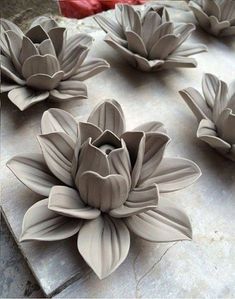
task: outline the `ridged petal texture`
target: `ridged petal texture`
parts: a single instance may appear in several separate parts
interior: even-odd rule
[[[53,241],[65,239],[70,237],[78,232],[82,224],[82,220],[63,216],[55,212],[48,209],[48,199],[44,199],[34,204],[26,213],[23,220],[21,239],[21,241],[37,240],[42,241]]]
[[[126,4],[116,6],[115,11],[116,21],[107,16],[101,15],[97,15],[95,19],[101,28],[107,33],[105,41],[133,66],[143,71],[156,71],[163,68],[180,67],[196,67],[197,63],[193,58],[187,58],[187,56],[207,51],[206,45],[187,45],[185,50],[184,42],[191,34],[195,27],[193,24],[175,24],[169,21],[168,13],[164,7],[154,7],[154,5],[147,7],[142,14],[131,6]]]
[[[3,75],[2,80],[1,92],[9,92],[8,97],[20,110],[24,110],[28,108],[32,105],[49,98],[54,101],[64,101],[87,98],[87,89],[85,84],[81,82],[109,68],[109,64],[104,59],[90,58],[85,60],[93,40],[90,35],[78,33],[69,36],[65,28],[59,26],[52,18],[41,16],[36,19],[25,34],[12,22],[1,18],[0,30],[1,29],[0,39],[1,55],[1,61],[0,70]]]
[[[199,122],[199,126],[197,132],[197,137],[208,144],[226,157],[234,161],[235,159],[234,147],[235,141],[234,127],[235,123],[235,81],[232,81],[229,88],[225,82],[220,80],[212,74],[204,74],[202,81],[202,89],[203,95],[194,88],[187,88],[180,91],[180,94],[194,114]]]
[[[201,3],[191,0],[189,6],[193,12],[199,24],[204,30],[213,35],[218,37],[231,36],[235,36],[235,2],[232,0],[222,0],[218,1],[214,0],[202,0]]]
[[[106,100],[95,107],[88,118],[88,122],[77,122],[72,115],[62,110],[53,108],[43,113],[41,124],[42,134],[37,137],[43,154],[32,154],[14,157],[8,162],[8,166],[17,177],[31,190],[47,197],[33,205],[26,213],[23,221],[21,241],[35,240],[44,241],[54,241],[64,239],[78,234],[77,246],[80,253],[89,266],[93,269],[100,279],[107,277],[122,263],[128,254],[130,243],[130,230],[145,240],[156,242],[166,242],[191,239],[192,233],[189,218],[174,203],[162,197],[162,193],[167,193],[184,188],[193,183],[200,175],[200,170],[196,164],[191,161],[180,158],[164,158],[164,151],[170,140],[162,123],[154,121],[140,125],[132,131],[125,132],[125,119],[123,111],[119,103],[114,100]],[[226,108],[222,114],[217,117],[217,113],[224,106],[217,104],[216,113],[216,119],[222,131],[233,124],[233,118],[231,114],[231,108]],[[210,93],[205,92],[212,102],[216,103],[223,96],[225,90],[222,83],[219,93],[213,84],[209,82],[207,77],[205,86],[210,86]],[[213,123],[210,129],[204,128],[207,124],[202,124],[201,131],[205,135],[211,130],[216,134]],[[234,89],[232,84],[232,92],[230,96],[229,105],[233,107]],[[138,21],[128,24],[138,31]],[[233,138],[235,134],[229,133],[225,138]],[[53,26],[53,22],[47,26]]]
[[[94,271],[101,280],[106,277],[110,274],[123,262],[127,255],[129,250],[130,242],[130,237],[129,232],[126,226],[122,220],[111,218],[107,215],[103,215],[95,219],[87,222],[83,226],[79,233],[77,242],[78,248],[80,253],[87,263]]]

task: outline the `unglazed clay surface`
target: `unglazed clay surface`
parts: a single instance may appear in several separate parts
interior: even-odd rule
[[[197,67],[196,59],[187,56],[203,52],[207,50],[206,46],[201,44],[186,44],[185,41],[195,29],[194,24],[175,23],[170,20],[169,15],[165,7],[157,5],[149,5],[142,11],[136,11],[131,5],[116,5],[115,12],[116,21],[105,15],[97,15],[95,19],[102,29],[107,33],[105,41],[133,66],[143,71],[155,71],[166,68],[185,67]]]
[[[21,241],[37,240],[42,241],[53,241],[65,239],[78,234],[77,246],[80,253],[87,263],[101,279],[113,272],[125,259],[129,251],[130,241],[130,230],[147,241],[158,242],[169,242],[191,239],[192,234],[190,221],[184,212],[179,209],[175,203],[164,198],[163,194],[182,189],[195,182],[201,173],[197,165],[191,161],[179,158],[164,158],[164,151],[170,139],[166,134],[163,124],[155,121],[140,125],[132,131],[125,131],[126,124],[123,111],[119,103],[114,100],[108,100],[97,105],[88,118],[88,122],[76,122],[72,115],[60,109],[50,109],[43,114],[41,125],[42,133],[38,138],[43,153],[17,156],[8,161],[7,165],[22,182],[33,191],[48,198],[36,203],[29,208],[23,219]]]
[[[200,1],[190,0],[189,6],[193,12],[200,26],[206,31],[211,34],[215,36],[235,36],[235,0],[198,0]]]
[[[234,199],[235,189],[234,181],[235,175],[234,164],[195,136],[197,121],[177,91],[191,86],[200,89],[202,76],[205,72],[215,74],[229,84],[234,76],[234,41],[227,39],[222,42],[199,29],[189,38],[189,42],[208,44],[210,51],[197,56],[198,67],[194,69],[175,69],[161,71],[161,75],[136,71],[131,67],[111,48],[103,41],[104,33],[92,19],[79,20],[60,18],[60,25],[66,27],[70,30],[91,33],[95,40],[92,48],[88,55],[106,59],[112,67],[99,75],[86,81],[89,92],[89,100],[54,103],[40,103],[21,113],[10,101],[2,101],[1,153],[2,163],[1,171],[2,193],[2,212],[22,254],[26,259],[37,280],[47,296],[55,295],[56,298],[152,298],[217,298],[233,298],[235,293],[234,277],[235,259],[235,203]],[[188,213],[193,230],[193,242],[150,243],[132,234],[129,254],[123,263],[110,275],[101,281],[86,263],[77,250],[77,239],[76,235],[68,239],[52,242],[19,242],[24,214],[32,205],[43,198],[23,185],[5,165],[10,158],[16,155],[23,155],[28,152],[39,152],[40,148],[35,138],[40,133],[40,123],[43,112],[52,107],[64,109],[77,117],[76,121],[85,122],[93,108],[100,100],[115,97],[121,105],[126,116],[127,128],[132,129],[143,123],[152,120],[163,122],[172,140],[166,149],[166,157],[183,157],[195,161],[203,171],[199,180],[187,188],[164,195]],[[163,1],[178,8],[168,8],[171,19],[180,23],[196,22],[192,12],[188,10],[184,1]],[[3,272],[9,284],[9,276],[14,277],[15,297],[22,284],[12,273],[19,273],[19,265],[13,265],[6,260],[7,266],[3,263]],[[114,18],[113,12],[109,11],[110,17]]]
[[[64,101],[87,98],[87,90],[86,86],[82,81],[93,76],[109,67],[106,61],[102,59],[92,58],[89,60],[85,60],[92,42],[92,37],[86,34],[78,33],[69,36],[65,28],[61,27],[51,18],[41,16],[34,21],[28,31],[24,34],[15,24],[10,21],[5,19],[1,19],[1,34],[0,39],[1,53],[1,72],[2,76],[1,89],[1,93],[8,92],[8,97],[20,110],[24,110],[33,105],[48,98],[55,101]]]
[[[202,80],[202,86],[203,96],[195,89],[191,87],[180,91],[180,93],[183,98],[197,118],[199,125],[197,132],[197,137],[208,144],[222,154],[228,158],[235,161],[235,134],[234,130],[235,126],[235,80],[230,84],[229,89],[225,82],[220,80],[215,76],[211,74],[205,74]]]

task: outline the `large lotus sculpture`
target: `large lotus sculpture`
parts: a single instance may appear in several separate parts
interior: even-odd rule
[[[74,99],[81,99],[87,97],[87,90],[86,86],[82,81],[100,72],[109,67],[108,63],[101,59],[92,58],[86,59],[90,47],[93,39],[88,35],[80,33],[69,36],[67,30],[59,26],[53,19],[46,17],[38,17],[32,24],[30,28],[25,34],[13,23],[5,19],[1,19],[1,33],[0,37],[1,57],[1,71],[2,77],[1,88],[1,92],[8,92],[8,97],[20,110],[24,110],[34,104],[49,98],[56,101],[62,101]]]
[[[235,79],[231,84],[229,88],[226,83],[220,80],[215,76],[211,74],[205,74],[202,81],[202,85],[203,97],[195,88],[187,88],[179,92],[197,118],[199,125],[197,132],[197,137],[208,144],[222,154],[228,158],[235,161]]]
[[[211,34],[215,36],[231,36],[235,35],[235,0],[202,0],[200,1],[190,1],[189,6],[193,12],[200,26],[206,31]]]
[[[99,104],[93,111],[86,122],[77,123],[69,113],[59,109],[51,109],[44,113],[41,126],[43,134],[38,137],[39,142],[42,150],[42,154],[30,154],[15,157],[8,162],[8,166],[17,177],[29,188],[47,198],[36,203],[26,212],[23,222],[21,241],[35,240],[44,241],[53,241],[68,238],[78,233],[77,245],[80,253],[87,263],[100,278],[104,278],[116,269],[124,260],[128,254],[130,243],[130,231],[147,240],[155,242],[166,242],[191,239],[192,233],[189,220],[185,213],[177,207],[177,203],[164,198],[164,194],[186,187],[195,181],[200,175],[200,171],[197,165],[188,160],[179,158],[163,158],[165,148],[169,141],[169,137],[164,132],[163,124],[156,122],[145,123],[132,131],[125,132],[125,121],[122,109],[116,101],[110,100]]]
[[[116,21],[107,15],[100,14],[94,18],[100,26],[107,34],[105,40],[111,47],[118,51],[120,55],[124,57],[131,65],[143,71],[156,71],[163,68],[184,67],[196,67],[196,60],[187,56],[202,52],[207,50],[206,46],[197,44],[197,45],[184,44],[185,40],[190,36],[195,27],[193,24],[176,24],[170,21],[167,11],[164,7],[155,6],[146,8],[143,12],[137,11],[130,5],[116,5],[115,11]]]

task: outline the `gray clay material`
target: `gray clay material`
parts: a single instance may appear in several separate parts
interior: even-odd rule
[[[98,104],[91,113],[87,122],[77,122],[69,113],[59,109],[52,108],[44,113],[41,122],[42,134],[37,137],[41,147],[42,153],[17,156],[8,161],[7,165],[18,178],[30,189],[46,198],[35,203],[27,211],[24,216],[22,228],[21,241],[54,241],[66,239],[74,235],[78,235],[77,244],[78,250],[89,266],[93,269],[100,279],[104,278],[113,272],[126,259],[130,245],[130,230],[141,238],[154,242],[171,242],[179,240],[190,240],[192,236],[191,224],[186,214],[178,207],[176,202],[162,198],[162,194],[182,189],[192,184],[201,174],[199,167],[190,160],[179,158],[164,158],[164,151],[170,140],[162,123],[154,121],[139,126],[132,131],[125,131],[126,124],[123,111],[119,103],[114,100],[108,100]]]
[[[143,71],[156,71],[160,69],[180,67],[197,67],[197,61],[189,56],[202,52],[207,51],[206,45],[200,44],[187,44],[185,42],[195,29],[195,25],[190,23],[176,23],[170,20],[169,15],[165,7],[157,5],[149,5],[142,11],[137,11],[130,5],[116,5],[115,12],[116,20],[111,18],[107,15],[97,15],[95,19],[102,29],[107,33],[105,41],[133,66]]]
[[[235,36],[235,0],[205,0],[195,1],[191,0],[189,6],[193,12],[200,26],[206,31],[211,34],[215,36],[219,36],[223,37],[228,36]]]
[[[197,137],[228,158],[235,161],[235,130],[234,132],[235,124],[235,80],[232,81],[229,87],[227,85],[224,81],[220,80],[215,76],[211,74],[205,74],[202,80],[202,86],[203,96],[195,89],[190,87],[180,91],[180,93],[183,98],[197,118],[199,125],[197,132]]]
[[[1,92],[8,92],[8,97],[20,110],[24,110],[33,105],[48,98],[55,101],[64,101],[87,98],[87,89],[83,81],[93,76],[109,67],[108,63],[103,59],[91,58],[85,60],[92,43],[92,37],[86,34],[80,33],[76,33],[69,37],[66,28],[61,27],[51,18],[41,16],[34,21],[28,31],[24,34],[15,24],[10,21],[5,19],[1,19],[1,31],[0,44],[2,52],[1,57],[1,71],[2,75]]]

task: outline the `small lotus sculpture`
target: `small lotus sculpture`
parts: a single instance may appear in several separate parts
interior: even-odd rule
[[[229,159],[235,161],[235,79],[231,84],[229,88],[226,83],[220,80],[215,76],[211,74],[205,74],[202,80],[202,85],[203,97],[195,88],[187,88],[179,92],[197,118],[199,125],[197,132],[197,137],[205,142]]]
[[[1,66],[0,66],[2,77],[1,88],[1,92],[8,92],[8,97],[20,110],[24,110],[34,104],[49,98],[56,101],[65,101],[75,99],[82,99],[87,97],[87,90],[86,86],[82,81],[104,70],[109,67],[108,63],[102,59],[90,58],[84,62],[92,42],[92,37],[86,34],[79,33],[69,36],[67,30],[60,26],[51,18],[42,16],[36,19],[32,24],[30,28],[25,34],[13,23],[5,19],[1,19],[1,26],[0,45],[2,53],[1,56]]]
[[[200,170],[196,164],[188,160],[179,158],[163,158],[165,148],[169,141],[162,124],[158,122],[151,122],[141,125],[133,131],[125,131],[125,118],[121,107],[115,100],[108,100],[98,105],[91,113],[87,122],[77,123],[69,113],[59,109],[50,109],[44,113],[41,124],[42,134],[38,138],[42,150],[41,154],[29,154],[12,158],[7,165],[18,178],[29,188],[47,198],[37,202],[26,212],[23,222],[21,241],[35,240],[44,241],[53,241],[68,238],[78,233],[77,245],[78,250],[87,263],[101,279],[107,276],[117,268],[124,260],[128,254],[130,243],[130,230],[145,240],[156,242],[167,242],[191,239],[192,234],[190,222],[186,214],[177,207],[177,202],[168,200],[164,195],[192,184],[200,175]]]
[[[105,15],[101,14],[96,16],[95,19],[100,26],[107,34],[105,40],[110,46],[116,50],[133,66],[143,71],[156,71],[163,68],[186,67],[197,67],[196,60],[187,56],[202,52],[207,51],[206,46],[198,44],[197,45],[183,44],[195,29],[194,24],[175,24],[169,20],[168,12],[164,7],[154,6],[147,7],[143,12],[137,11],[130,5],[116,5],[115,11],[116,21]]]
[[[201,0],[200,2],[196,1],[190,1],[189,6],[193,12],[200,26],[207,32],[215,36],[235,36],[235,0]]]

